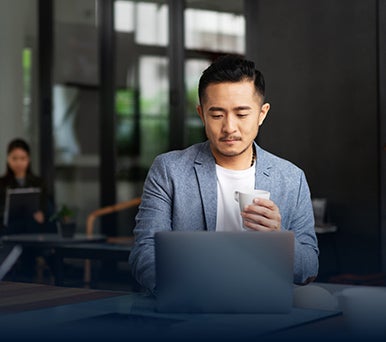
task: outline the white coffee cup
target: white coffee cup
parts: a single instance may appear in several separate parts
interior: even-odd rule
[[[386,341],[386,288],[365,286],[358,286],[356,287],[348,288],[341,291],[338,295],[339,303],[343,313],[343,317],[347,327],[355,336],[366,337],[384,338]]]
[[[269,199],[270,197],[270,192],[263,190],[254,190],[250,192],[243,192],[235,191],[234,196],[235,200],[239,203],[240,210],[241,212],[244,210],[245,206],[252,204],[254,199],[257,198]],[[245,230],[249,228],[244,226]]]

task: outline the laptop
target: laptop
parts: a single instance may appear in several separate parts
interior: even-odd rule
[[[294,236],[292,232],[286,231],[265,233],[259,232],[221,232],[199,231],[169,231],[155,233],[156,279],[157,288],[156,307],[157,312],[172,313],[287,313],[292,309],[293,295]]]
[[[8,226],[10,222],[17,220],[26,219],[30,219],[35,212],[39,210],[39,205],[40,201],[41,191],[39,188],[17,188],[15,189],[7,189],[6,193],[6,197],[4,215],[4,226]]]
[[[22,252],[22,247],[19,245],[12,246],[8,246],[0,245],[0,282],[4,277],[12,268],[16,262],[19,258]]]

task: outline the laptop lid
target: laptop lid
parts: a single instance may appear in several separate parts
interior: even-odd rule
[[[34,213],[39,210],[41,191],[39,188],[19,188],[13,189],[9,188],[6,192],[6,196],[4,214],[4,226],[8,226],[12,220],[18,220],[27,218],[31,218]]]
[[[285,313],[290,311],[292,306],[294,250],[294,238],[292,232],[285,231],[265,233],[257,232],[220,232],[198,231],[170,231],[156,233],[155,238],[157,295],[156,303],[157,311],[162,312],[215,313]]]

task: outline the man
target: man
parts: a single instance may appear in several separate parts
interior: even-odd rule
[[[318,269],[318,251],[310,193],[304,173],[296,166],[263,150],[254,141],[271,105],[264,102],[265,86],[263,75],[256,69],[253,62],[235,57],[226,56],[217,60],[204,71],[199,82],[199,104],[196,109],[204,125],[208,141],[194,145],[182,151],[173,151],[159,156],[155,159],[145,182],[141,205],[136,219],[137,223],[134,230],[135,244],[130,256],[132,271],[138,282],[153,292],[156,288],[155,277],[154,235],[156,231],[171,230],[243,230],[243,224],[249,229],[264,232],[276,230],[293,230],[295,240],[294,283],[307,283],[316,277]],[[246,207],[240,216],[238,204],[234,199],[234,191],[250,191],[254,189],[262,189],[270,192],[270,199],[255,199],[253,204]]]

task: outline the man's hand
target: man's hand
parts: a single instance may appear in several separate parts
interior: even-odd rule
[[[244,226],[254,230],[261,231],[268,231],[281,230],[281,217],[279,209],[273,201],[266,199],[258,198],[254,198],[253,204],[246,206],[241,214],[244,222]]]

